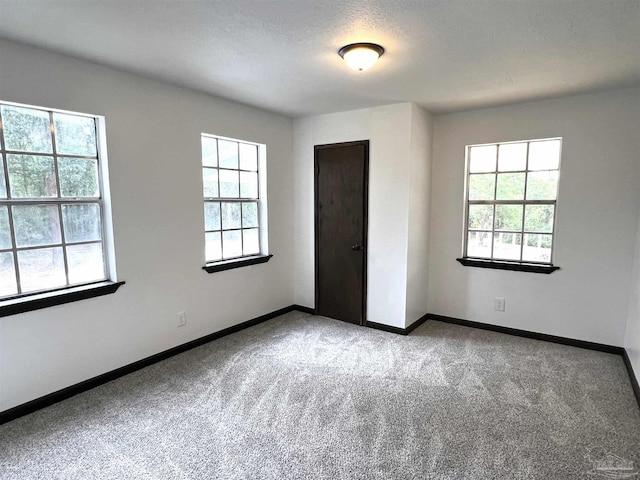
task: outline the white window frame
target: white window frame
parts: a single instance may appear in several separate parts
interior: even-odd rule
[[[37,110],[48,113],[51,131],[52,153],[17,151],[6,149],[3,126],[0,121],[0,161],[3,167],[7,198],[0,198],[0,206],[6,206],[9,217],[11,248],[0,251],[13,254],[14,270],[18,292],[0,297],[0,316],[27,311],[114,292],[125,282],[116,282],[115,257],[113,249],[113,229],[111,215],[106,148],[106,131],[105,118],[102,116],[0,100],[1,105]],[[56,197],[11,198],[11,186],[9,180],[8,155],[34,155],[53,158],[56,181]],[[12,214],[12,207],[22,205],[52,205],[57,207],[58,219],[60,231],[60,241],[54,244],[22,247],[17,246]],[[26,291],[21,283],[18,255],[20,251],[38,250],[45,248],[62,248],[65,277],[65,284],[53,287]],[[71,115],[94,119],[96,142],[96,156],[74,155],[56,152],[56,136],[53,120],[55,113]],[[98,197],[62,197],[61,192],[61,184],[59,176],[59,158],[81,158],[95,160],[97,164]],[[90,241],[66,242],[62,206],[75,204],[98,204],[101,226],[100,239]],[[103,276],[90,281],[71,283],[69,276],[67,246],[97,243],[102,244],[103,260]]]
[[[268,252],[268,228],[266,174],[266,145],[255,142],[201,132],[201,146],[205,139],[216,139],[216,144],[218,161],[217,166],[206,165],[204,159],[204,151],[201,156],[201,166],[203,174],[203,210],[207,203],[236,203],[240,205],[241,225],[237,228],[225,228],[222,222],[222,207],[220,211],[220,224],[219,228],[207,230],[206,221],[204,226],[205,246],[205,260],[203,269],[211,273],[236,267],[267,262],[271,257]],[[242,197],[240,191],[240,183],[238,184],[239,192],[238,197],[222,197],[221,190],[220,171],[238,171],[238,180],[242,172],[256,173],[258,181],[256,197]],[[224,256],[224,232],[236,231],[240,232],[241,241],[244,249],[244,229],[258,229],[258,239],[259,251],[233,256]],[[238,147],[238,164],[237,168],[224,167],[220,165],[219,144],[220,140],[236,143]],[[249,145],[257,148],[257,170],[248,170],[241,168],[240,159],[240,145]],[[206,244],[206,235],[219,232],[221,236],[222,259],[207,259]],[[244,227],[241,208],[243,203],[254,203],[257,207],[257,227]],[[217,188],[218,196],[207,196],[205,189],[205,170],[217,170]]]
[[[494,268],[503,268],[510,265],[522,266],[526,268],[505,268],[515,270],[532,271],[540,273],[548,273],[559,268],[553,266],[557,234],[556,227],[562,154],[562,137],[545,138],[514,141],[467,145],[465,149],[464,219],[463,229],[462,258],[457,260],[464,265],[471,266],[482,266],[499,265]],[[470,152],[473,147],[496,146],[496,166],[494,172],[485,172],[489,174],[493,173],[496,177],[494,183],[494,198],[490,200],[469,200],[470,182]],[[526,200],[528,175],[533,172],[557,171],[556,199],[534,200]],[[532,143],[546,141],[559,141],[558,169],[538,170],[529,170],[529,150]],[[554,211],[551,232],[538,232],[525,230],[525,213],[527,205],[553,205]],[[496,200],[498,173],[523,173],[525,177],[524,184],[524,191],[522,199],[512,200]],[[504,171],[499,171],[498,160],[500,145],[526,144],[526,161],[524,170]],[[525,236],[530,234],[551,236],[551,248],[549,261],[522,260],[525,241]],[[522,205],[523,209],[522,223],[519,230],[496,230],[495,217],[495,209],[496,205]],[[520,260],[499,258],[494,255],[495,234],[507,234],[520,235]],[[469,229],[469,209],[470,205],[492,205],[494,209],[493,214],[493,221],[491,229]],[[488,233],[491,239],[491,257],[468,256],[468,249],[469,231],[474,232]],[[550,267],[550,270],[535,269],[535,267]],[[526,266],[534,266],[533,270],[527,270]]]

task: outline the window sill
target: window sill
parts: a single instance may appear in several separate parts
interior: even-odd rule
[[[486,268],[505,270],[518,271],[534,273],[550,274],[559,269],[560,267],[549,265],[511,262],[500,261],[482,260],[465,258],[457,258],[456,260],[464,266]]]
[[[273,255],[259,255],[255,256],[218,262],[205,265],[202,269],[209,273],[213,273],[248,266],[268,262]]]
[[[40,293],[23,296],[0,301],[0,317],[12,315],[64,304],[86,299],[115,293],[124,282],[103,281],[86,285],[71,287]]]

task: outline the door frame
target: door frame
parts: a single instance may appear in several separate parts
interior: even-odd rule
[[[363,146],[364,150],[363,220],[363,252],[362,281],[362,315],[359,325],[364,326],[367,322],[367,276],[368,242],[368,204],[369,174],[369,140],[354,141],[319,145],[314,145],[314,266],[315,294],[314,298],[315,304],[314,308],[317,314],[319,303],[319,212],[318,206],[319,182],[319,166],[318,155],[321,150],[340,147]]]

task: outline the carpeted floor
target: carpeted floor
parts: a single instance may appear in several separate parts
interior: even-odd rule
[[[624,461],[637,472],[640,465],[640,412],[620,356],[430,321],[406,337],[294,312],[202,346],[0,427],[0,479],[540,479],[599,479],[614,471],[598,460]]]

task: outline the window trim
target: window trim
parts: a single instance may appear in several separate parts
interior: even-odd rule
[[[114,293],[126,282],[116,280],[111,202],[106,145],[106,125],[104,116],[34,105],[25,104],[0,100],[1,105],[38,110],[46,112],[52,125],[54,113],[90,118],[94,121],[96,149],[96,157],[83,155],[59,154],[57,150],[57,143],[52,130],[52,153],[15,151],[7,149],[4,143],[4,135],[0,135],[0,160],[4,170],[8,198],[2,200],[7,205],[12,242],[12,247],[10,251],[13,255],[15,272],[18,289],[20,280],[17,261],[17,251],[70,246],[79,244],[100,243],[102,247],[103,267],[104,278],[87,282],[76,283],[34,291],[25,292],[0,298],[0,317],[26,312]],[[22,155],[49,156],[53,159],[56,178],[57,197],[35,198],[9,198],[10,192],[8,162],[8,155]],[[60,241],[54,244],[32,247],[18,247],[16,243],[11,205],[36,205],[57,205],[60,224]],[[98,189],[98,197],[62,197],[58,171],[58,158],[84,158],[96,161]],[[89,203],[98,205],[100,218],[100,240],[67,243],[65,238],[62,207],[65,204],[82,204]],[[65,277],[69,282],[68,267],[65,253]]]
[[[20,296],[16,296],[3,299],[0,303],[0,317],[3,317],[50,307],[115,293],[126,282],[105,280],[88,284],[65,287],[49,290],[43,292],[29,293]]]
[[[516,262],[512,262],[501,260],[482,260],[475,258],[467,257],[455,258],[461,265],[469,267],[475,267],[524,272],[548,274],[560,269],[560,267],[552,265],[536,263]]]
[[[455,259],[464,266],[549,274],[561,268],[553,265],[556,237],[556,227],[563,142],[563,137],[555,137],[539,138],[524,140],[470,144],[465,146],[465,170],[462,256]],[[492,258],[487,258],[467,256],[467,252],[469,236],[469,205],[493,205],[495,214],[495,205],[522,205],[523,209],[522,225],[520,231],[505,231],[495,232],[495,219],[491,230],[473,230],[482,233],[487,233],[493,237],[496,233],[509,233],[515,235],[521,235],[521,246],[520,256],[522,260],[525,239],[525,235],[529,234],[540,235],[551,235],[553,239],[549,262],[542,262],[493,258],[493,244],[494,240],[492,237]],[[557,169],[540,171],[558,171],[555,200],[526,200],[528,174],[539,170],[529,170],[529,151],[531,143],[558,140],[560,143]],[[496,166],[494,172],[486,172],[495,175],[494,196],[493,200],[469,200],[470,170],[470,152],[472,147],[495,146],[496,146]],[[552,228],[552,232],[525,232],[524,228],[526,205],[554,205]],[[496,200],[498,173],[525,173],[523,200]],[[498,161],[499,149],[501,145],[522,144],[526,144],[526,161],[524,170],[519,170],[499,172]]]
[[[273,255],[268,253],[267,233],[266,182],[266,145],[255,142],[202,132],[200,136],[201,147],[203,138],[215,139],[217,152],[217,166],[204,165],[201,149],[200,166],[202,173],[206,169],[218,171],[218,197],[208,197],[203,195],[203,206],[209,203],[217,203],[222,207],[222,203],[238,203],[242,212],[242,203],[255,203],[257,208],[258,226],[243,228],[223,229],[220,223],[220,230],[207,230],[204,224],[204,235],[211,232],[220,233],[222,242],[222,234],[227,231],[241,231],[241,240],[243,230],[256,228],[258,232],[258,243],[260,251],[254,254],[250,254],[210,261],[206,260],[206,247],[205,251],[205,265],[201,268],[208,273],[213,273],[268,262]],[[241,197],[238,191],[239,196],[234,198],[220,196],[220,171],[226,171],[238,172],[238,186],[240,190],[240,175],[244,172],[256,173],[257,177],[257,188],[256,197]],[[219,140],[237,143],[238,147],[238,168],[233,168],[220,167]],[[256,146],[257,162],[257,170],[249,170],[241,168],[240,161],[240,144]],[[220,208],[221,221],[222,223],[222,208]]]
[[[260,255],[240,257],[232,259],[224,260],[215,263],[211,262],[201,268],[208,273],[214,273],[257,264],[266,263],[274,256],[270,254]]]

